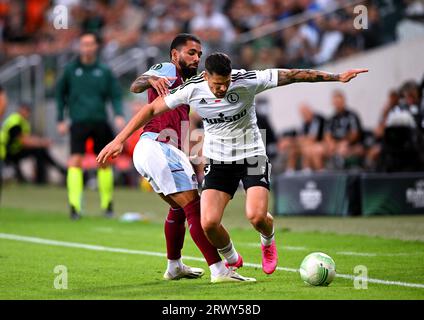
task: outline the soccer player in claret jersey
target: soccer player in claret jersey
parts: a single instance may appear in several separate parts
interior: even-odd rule
[[[167,250],[168,266],[163,277],[168,280],[174,280],[182,278],[200,278],[204,273],[204,269],[191,267],[182,263],[181,254],[185,233],[185,221],[188,220],[189,230],[192,238],[204,256],[209,266],[213,278],[222,281],[245,281],[250,279],[239,275],[225,266],[217,250],[207,239],[201,226],[200,213],[200,202],[196,177],[187,156],[181,151],[183,141],[188,133],[189,112],[190,108],[188,104],[180,104],[171,111],[151,119],[144,125],[143,132],[135,148],[133,158],[135,167],[142,176],[146,177],[154,189],[170,206],[164,228]],[[171,61],[154,65],[146,72],[135,80],[131,86],[131,92],[138,93],[147,90],[149,102],[167,94],[169,90],[182,84],[184,80],[197,74],[197,70],[202,52],[200,40],[195,36],[188,34],[179,34],[172,42],[170,48],[170,55]]]
[[[202,226],[209,240],[225,258],[228,266],[239,269],[243,264],[243,260],[235,249],[228,233],[221,222],[225,207],[233,196],[241,179],[246,190],[246,215],[253,226],[260,234],[262,254],[262,266],[265,273],[270,274],[275,271],[278,259],[274,236],[273,217],[268,211],[270,168],[263,141],[256,123],[255,103],[254,99],[256,94],[272,88],[298,82],[314,82],[331,81],[348,82],[360,73],[369,71],[365,69],[354,69],[338,74],[306,69],[270,69],[258,71],[233,70],[228,56],[222,53],[213,53],[205,61],[206,71],[173,90],[167,96],[158,98],[154,102],[143,107],[111,143],[104,148],[97,158],[101,162],[106,161],[110,156],[115,157],[121,152],[123,143],[129,135],[152,118],[181,104],[188,104],[195,109],[203,119],[205,131],[203,154],[210,161],[205,167],[205,175],[201,197],[201,218]]]

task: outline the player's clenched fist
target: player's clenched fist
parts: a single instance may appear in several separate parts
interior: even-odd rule
[[[97,162],[103,164],[107,161],[109,157],[115,158],[122,152],[123,148],[123,143],[115,139],[103,148],[99,154],[96,159]]]

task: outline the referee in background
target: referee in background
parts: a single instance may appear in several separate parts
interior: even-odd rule
[[[92,138],[94,142],[94,150],[97,155],[105,145],[113,139],[114,135],[111,127],[108,122],[106,104],[111,101],[115,114],[114,121],[115,129],[120,130],[125,124],[122,107],[122,92],[118,82],[109,67],[99,62],[98,57],[99,39],[95,33],[83,33],[79,39],[79,56],[64,67],[64,71],[57,84],[56,91],[57,115],[57,131],[64,136],[69,130],[71,137],[71,154],[68,164],[67,181],[68,199],[70,206],[71,219],[75,220],[81,218],[83,187],[84,189],[82,162],[87,139]],[[113,171],[109,163],[98,167],[97,174],[98,188],[100,196],[101,207],[106,217],[113,217],[113,190],[114,184]],[[71,121],[70,128],[65,120],[65,110]]]
[[[0,128],[2,125],[2,120],[3,116],[6,112],[8,101],[5,89],[0,85]],[[1,154],[0,155],[0,205],[1,203],[2,198],[3,178],[2,172],[3,170],[3,160]],[[0,132],[0,147],[1,149],[1,145],[5,142],[2,141],[2,135]]]

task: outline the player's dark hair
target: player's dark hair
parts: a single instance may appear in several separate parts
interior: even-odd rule
[[[225,54],[223,53],[218,52],[210,54],[206,59],[205,62],[205,69],[209,72],[207,73],[212,74],[214,73],[221,76],[227,76],[231,73],[232,69],[231,62],[230,58]]]
[[[170,56],[173,49],[177,49],[178,51],[179,47],[180,47],[184,45],[189,41],[193,41],[198,43],[201,44],[201,42],[199,38],[191,34],[185,33],[180,33],[182,34],[178,34],[173,40],[170,47]]]
[[[96,44],[100,45],[102,44],[102,40],[99,34],[98,34],[94,32],[88,31],[84,31],[80,34],[79,39],[80,39],[85,36],[93,36],[95,40]]]

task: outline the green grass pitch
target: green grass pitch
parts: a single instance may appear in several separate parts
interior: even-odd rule
[[[209,299],[213,300],[246,299],[424,299],[424,243],[422,237],[424,217],[332,218],[276,218],[276,237],[279,255],[279,269],[271,276],[265,275],[259,267],[260,263],[259,235],[247,224],[243,215],[244,194],[237,194],[225,214],[224,223],[229,226],[233,241],[247,264],[239,272],[244,275],[258,278],[254,284],[240,283],[211,284],[208,270],[202,279],[193,280],[165,281],[162,276],[166,266],[165,245],[162,221],[167,211],[166,206],[155,194],[123,189],[117,189],[115,204],[118,214],[130,211],[143,212],[148,220],[135,222],[123,222],[118,219],[108,220],[102,217],[98,209],[97,192],[86,190],[86,214],[81,221],[70,221],[68,217],[65,188],[35,188],[31,186],[20,187],[8,185],[3,192],[0,220],[0,299]],[[302,282],[297,271],[304,256],[313,251],[325,252],[335,260],[339,275],[329,287],[311,287]],[[185,263],[208,269],[187,231],[183,254]],[[367,289],[357,289],[354,285],[354,268],[359,265],[367,266],[369,280]],[[68,277],[67,289],[54,289],[54,280],[58,275],[53,271],[57,265],[66,266]]]

